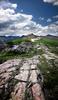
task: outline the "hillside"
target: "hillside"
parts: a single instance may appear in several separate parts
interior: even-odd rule
[[[58,76],[58,40],[55,38],[54,37],[50,38],[48,36],[44,37],[41,37],[35,36],[32,34],[33,35],[25,36],[24,36],[20,38],[14,38],[9,41],[5,42],[6,46],[0,50],[0,100],[32,100],[56,100],[58,99],[57,95],[58,89],[57,90],[58,84],[57,80]],[[35,41],[32,41],[33,40]]]

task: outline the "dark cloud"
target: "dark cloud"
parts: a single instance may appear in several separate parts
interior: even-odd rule
[[[13,23],[11,22],[7,22],[3,23],[0,23],[0,31],[2,31],[2,30],[7,28]]]

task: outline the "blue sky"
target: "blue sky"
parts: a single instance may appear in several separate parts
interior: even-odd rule
[[[48,35],[46,34],[57,35],[58,37],[58,0],[1,0],[0,5],[0,35],[27,35],[33,33],[37,35]]]
[[[23,13],[29,14],[33,15],[33,20],[35,20],[38,24],[38,22],[44,25],[46,25],[50,23],[50,22],[45,21],[49,18],[51,18],[52,20],[52,22],[57,21],[58,19],[53,19],[53,15],[54,16],[56,16],[58,13],[58,6],[55,6],[51,3],[44,3],[43,0],[10,0],[10,2],[15,3],[19,4],[18,5],[17,9],[16,10],[17,12],[21,12],[19,11],[23,10]],[[40,20],[41,17],[45,19],[44,20]]]

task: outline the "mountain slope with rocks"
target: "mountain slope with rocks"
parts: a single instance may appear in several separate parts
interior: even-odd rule
[[[58,85],[56,84],[58,84],[57,80],[58,76],[58,54],[57,50],[58,46],[57,45],[58,41],[53,39],[54,40],[52,40],[45,38],[45,39],[37,37],[31,37],[31,34],[28,39],[25,36],[23,40],[19,40],[11,41],[10,43],[6,44],[6,47],[1,50],[0,57],[0,100],[56,100],[58,99],[57,96],[58,88],[57,90]],[[54,43],[54,44],[52,43],[53,41]],[[33,39],[34,41],[31,40]]]
[[[21,100],[25,98],[26,98],[25,93],[25,92],[29,92],[30,97],[28,97],[28,95],[26,96],[31,99],[28,99],[31,100],[32,97],[33,98],[36,100],[37,100],[36,98],[41,98],[41,100],[45,100],[44,99],[43,93],[41,89],[41,85],[43,84],[43,77],[40,72],[40,70],[38,70],[37,65],[39,63],[38,58],[38,56],[34,56],[34,57],[27,59],[29,58],[25,59],[15,59],[9,60],[4,63],[0,65],[0,78],[1,76],[0,81],[0,99],[3,100],[9,100],[7,99],[12,100]],[[32,89],[32,91],[29,90]],[[31,91],[31,95],[30,93]]]

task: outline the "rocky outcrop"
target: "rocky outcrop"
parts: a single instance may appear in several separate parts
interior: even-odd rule
[[[35,56],[31,58],[25,58],[25,59],[12,59],[12,60],[9,60],[2,64],[0,64],[0,100],[27,100],[27,97],[28,97],[28,100],[32,100],[30,99],[32,97],[33,100],[44,100],[43,92],[42,92],[41,84],[43,84],[43,76],[41,74],[40,70],[37,69],[37,64],[39,63],[38,56]],[[26,98],[26,93],[28,93]],[[29,98],[28,95],[29,95]]]
[[[0,42],[0,52],[4,49],[6,48],[5,44],[1,44]]]
[[[18,45],[14,45],[10,48],[8,48],[8,51],[12,51],[18,53],[16,52],[21,53],[28,53],[31,49],[32,51],[33,45],[33,43],[31,42],[22,42],[22,43]],[[6,48],[6,50],[7,50],[7,49]]]

